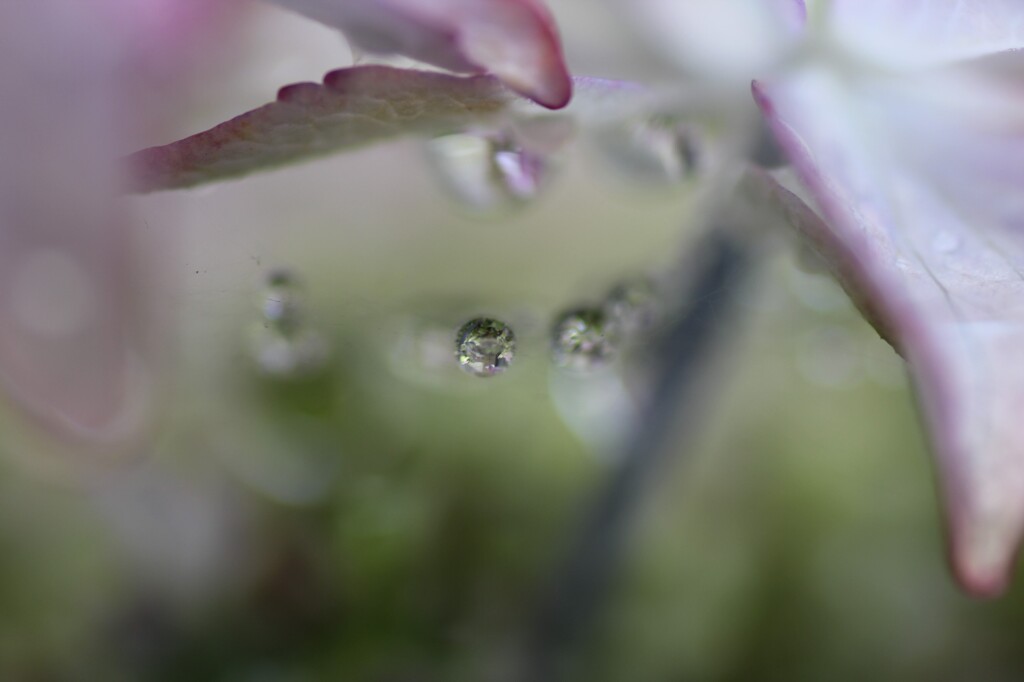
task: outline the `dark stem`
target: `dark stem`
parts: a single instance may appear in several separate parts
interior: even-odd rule
[[[700,375],[715,348],[716,338],[727,322],[747,267],[748,255],[725,230],[712,230],[698,252],[703,270],[682,294],[690,306],[673,322],[655,349],[652,366],[657,372],[648,409],[628,440],[618,465],[586,512],[583,523],[539,610],[528,641],[523,682],[551,682],[560,679],[587,627],[604,599],[610,579],[618,566],[621,548],[645,493],[669,453],[679,449],[670,447],[673,435],[679,432],[681,419],[692,423],[696,413],[696,390]]]

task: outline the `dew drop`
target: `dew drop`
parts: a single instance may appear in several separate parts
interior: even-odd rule
[[[525,205],[541,192],[549,175],[549,164],[547,158],[535,152],[526,150],[502,138],[472,134],[453,134],[435,138],[428,143],[429,156],[441,179],[454,198],[469,209],[482,213],[496,212]]]
[[[604,310],[597,308],[576,309],[564,314],[556,321],[552,331],[553,359],[557,366],[578,371],[588,371],[601,366],[612,360],[618,351],[619,331],[614,323],[610,321]]]
[[[960,245],[960,240],[959,236],[951,232],[940,232],[933,237],[932,246],[935,251],[939,253],[951,253],[957,250]]]
[[[265,277],[263,290],[259,300],[262,316],[267,326],[283,334],[293,333],[301,327],[303,320],[303,308],[304,288],[300,279],[291,270],[281,268],[270,271]]]
[[[515,355],[516,341],[511,328],[503,322],[487,318],[476,318],[464,324],[459,330],[456,337],[456,352],[459,365],[467,372],[475,376],[486,377],[501,373],[507,370]]]
[[[628,337],[650,330],[657,322],[661,312],[653,282],[648,278],[637,278],[620,283],[611,289],[605,300],[603,308],[609,322]]]
[[[326,365],[329,355],[327,343],[319,333],[307,325],[305,320],[304,287],[300,277],[287,268],[276,268],[265,274],[262,290],[259,297],[260,321],[253,324],[250,342],[252,355],[261,372],[265,375],[281,379],[302,378],[316,373]]]
[[[628,178],[640,184],[659,186],[673,186],[693,177],[699,172],[701,164],[701,144],[696,129],[692,126],[676,121],[660,118],[652,118],[607,129],[598,139],[599,147],[615,168]]]
[[[256,326],[253,333],[252,352],[260,371],[267,376],[284,379],[296,379],[310,376],[320,371],[325,365],[328,359],[328,347],[322,336],[314,330],[302,329],[287,333],[270,327]]]

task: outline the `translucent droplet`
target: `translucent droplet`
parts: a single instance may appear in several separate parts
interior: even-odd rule
[[[666,185],[676,185],[695,176],[701,166],[701,146],[696,129],[691,125],[663,118],[652,118],[644,121],[633,121],[627,124],[608,129],[598,138],[600,147],[612,163],[624,176],[641,184]]]
[[[587,371],[606,364],[617,354],[619,342],[619,331],[614,323],[609,320],[604,310],[598,308],[573,310],[562,315],[556,322],[552,331],[553,359],[557,366],[579,371]]]
[[[293,379],[307,377],[320,371],[326,364],[329,356],[327,344],[321,335],[312,329],[301,329],[287,333],[273,328],[260,325],[254,328],[252,342],[252,352],[258,366],[263,374],[274,378]]]
[[[281,268],[270,271],[265,277],[264,288],[260,297],[261,314],[268,326],[282,333],[288,334],[297,330],[302,325],[303,311],[303,286],[300,279],[289,270]]]
[[[652,329],[657,322],[661,312],[653,282],[647,278],[637,278],[617,285],[611,289],[606,298],[603,307],[609,323],[615,325],[625,336],[633,336]]]
[[[456,337],[456,351],[459,364],[465,371],[476,376],[486,377],[501,373],[507,369],[514,358],[516,344],[514,335],[510,327],[502,322],[487,318],[476,318],[463,325],[459,330]]]
[[[504,139],[472,134],[454,134],[435,138],[428,143],[429,155],[443,182],[458,201],[472,210],[484,213],[523,206],[539,194],[549,174],[549,165],[546,157],[524,149]]]
[[[952,232],[940,232],[933,237],[932,246],[935,251],[941,253],[951,253],[957,250],[961,241],[958,235]]]

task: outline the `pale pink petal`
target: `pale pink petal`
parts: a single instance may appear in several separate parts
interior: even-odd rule
[[[913,66],[975,58],[1024,47],[1024,4],[1019,0],[833,0],[827,7],[831,29],[841,41],[852,48],[865,51],[891,66],[899,64]]]
[[[964,587],[978,594],[992,594],[1004,588],[1024,526],[1024,317],[1024,125],[1024,101],[972,79],[943,76],[935,80],[862,81],[856,86],[822,70],[808,69],[777,85],[755,87],[755,96],[805,184],[821,207],[823,222],[804,210],[799,223],[828,259],[869,318],[908,361],[938,461],[947,512],[953,566]]]
[[[769,74],[786,55],[800,34],[806,18],[806,10],[803,0],[668,0],[619,0],[626,14],[638,23],[640,29],[651,38],[655,46],[685,69],[692,71],[699,77],[717,79],[742,80],[744,88],[752,74]]]
[[[564,61],[559,37],[552,17],[540,0],[274,0],[279,4],[342,30],[356,46],[374,53],[398,53],[454,71],[495,74],[513,89],[545,106],[558,109],[570,100],[572,86]]]
[[[171,84],[174,45],[195,54],[188,9],[208,19],[193,0],[48,0],[44,2],[0,3],[0,140],[0,387],[51,433],[79,442],[109,445],[137,433],[148,412],[152,367],[150,319],[155,311],[151,300],[149,264],[135,259],[139,225],[122,204],[121,145],[154,133],[149,126],[168,109],[168,102],[157,97]]]

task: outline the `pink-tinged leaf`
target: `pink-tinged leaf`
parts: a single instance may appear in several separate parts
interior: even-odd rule
[[[540,0],[274,0],[279,4],[344,31],[354,45],[374,53],[397,53],[454,71],[474,73],[491,72],[514,90],[551,109],[567,105],[572,93],[572,84],[563,58],[560,40],[553,19]]]
[[[117,158],[119,141],[153,134],[152,123],[163,115],[157,95],[172,85],[168,60],[181,50],[197,51],[184,9],[192,8],[198,30],[208,17],[196,1],[106,0],[87,4],[77,0],[50,0],[46,2],[0,3],[0,125],[4,132],[0,136],[0,387],[48,433],[77,444],[105,449],[137,434],[151,413],[153,361],[151,281],[151,264],[136,261],[138,227],[123,205],[123,174]]]
[[[907,360],[938,462],[946,505],[953,568],[964,587],[978,595],[996,594],[1005,586],[1024,527],[1024,290],[1024,199],[1019,191],[1024,179],[1024,101],[1018,96],[959,75],[935,76],[935,80],[854,82],[840,80],[825,72],[807,69],[776,85],[755,85],[755,96],[823,215],[822,221],[785,191],[778,190],[798,226],[824,254],[864,312]]]
[[[833,0],[828,6],[831,29],[837,37],[852,48],[865,51],[890,65],[923,66],[937,63],[976,58],[1024,47],[1024,4],[1019,0]]]
[[[128,158],[134,189],[141,192],[187,187],[233,177],[347,149],[355,148],[406,135],[431,136],[496,124],[508,117],[552,116],[514,94],[493,76],[464,77],[381,66],[362,66],[330,72],[322,84],[300,83],[283,88],[274,102],[244,114],[204,132],[166,145],[142,150]],[[576,79],[580,95],[571,110],[584,109],[580,116],[601,117],[624,115],[651,102],[653,95],[633,84],[587,78]]]

